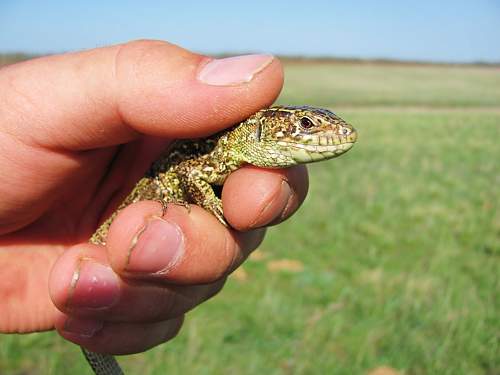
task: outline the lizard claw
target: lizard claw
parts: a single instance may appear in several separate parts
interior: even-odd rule
[[[160,203],[162,206],[162,215],[163,217],[166,213],[168,207],[168,203],[161,199],[159,199],[155,200],[155,201]]]
[[[224,225],[224,226],[229,228],[230,227],[223,215],[222,211],[216,213],[214,212],[212,212],[216,217],[220,223]]]
[[[229,227],[228,223],[227,222],[224,217],[222,203],[220,199],[215,197],[214,198],[214,199],[209,200],[203,204],[203,207],[215,216],[224,226]]]

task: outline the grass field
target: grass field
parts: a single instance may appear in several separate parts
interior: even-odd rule
[[[287,83],[279,102],[294,104],[304,103],[328,106],[357,127],[361,136],[355,149],[340,159],[311,166],[311,192],[302,210],[291,220],[271,230],[258,252],[232,277],[220,295],[189,314],[183,332],[173,342],[143,354],[120,358],[121,364],[131,374],[366,374],[386,366],[403,374],[499,374],[500,292],[500,68],[401,65],[290,63],[287,67]],[[0,337],[0,374],[90,374],[78,348],[49,333],[32,335]]]

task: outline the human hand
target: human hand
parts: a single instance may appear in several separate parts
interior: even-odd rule
[[[281,89],[283,78],[281,64],[270,56],[241,57],[214,61],[164,42],[140,41],[117,46],[37,59],[0,69],[0,235],[0,332],[31,332],[56,328],[63,337],[92,351],[116,354],[141,352],[176,336],[186,312],[215,294],[221,289],[228,274],[238,267],[263,238],[266,225],[278,223],[292,214],[303,200],[307,190],[307,170],[301,166],[283,170],[265,170],[247,166],[231,174],[224,186],[222,196],[226,219],[234,229],[226,229],[212,215],[197,207],[188,212],[182,207],[172,205],[163,213],[160,203],[151,201],[138,202],[124,209],[111,226],[106,247],[86,243],[98,225],[117,205],[172,139],[206,136],[238,122],[273,102]],[[128,257],[134,238],[143,230],[134,248],[134,256]]]

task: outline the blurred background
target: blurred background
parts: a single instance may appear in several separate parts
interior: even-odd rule
[[[291,220],[271,230],[262,246],[230,279],[223,293],[189,314],[182,333],[174,341],[145,353],[119,359],[128,373],[157,374],[500,374],[499,332],[500,218],[500,4],[499,0],[402,2],[396,1],[282,1],[214,2],[122,1],[46,1],[0,1],[0,66],[41,55],[92,48],[140,38],[164,39],[196,51],[212,55],[269,52],[283,57],[286,81],[279,103],[319,105],[332,109],[357,128],[361,134],[355,149],[340,159],[310,167],[311,185],[309,197],[300,212]],[[22,336],[0,335],[0,374],[90,374],[78,348],[50,332]]]

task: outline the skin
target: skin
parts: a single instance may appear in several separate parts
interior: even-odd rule
[[[210,59],[164,42],[137,41],[126,44],[33,60],[0,69],[0,254],[0,333],[31,332],[55,329],[65,338],[92,351],[114,354],[126,354],[140,352],[169,340],[179,332],[185,313],[220,291],[226,279],[262,241],[266,226],[277,224],[290,216],[304,199],[307,191],[307,172],[303,166],[280,170],[266,170],[248,166],[234,172],[227,180],[222,195],[226,219],[234,229],[225,228],[212,215],[197,207],[188,212],[183,206],[169,205],[165,212],[157,201],[137,202],[123,210],[111,226],[106,246],[86,243],[98,224],[111,212],[167,144],[173,139],[205,136],[239,122],[275,100],[283,84],[283,72],[279,61],[275,59],[249,81],[227,86],[206,84],[197,79],[197,71]],[[182,255],[166,272],[144,272],[153,265],[128,267],[130,246],[152,218],[171,222],[182,232],[184,248]],[[91,285],[92,276],[105,269],[117,282],[119,292],[110,307],[81,307],[83,300],[108,301],[110,293],[105,284]],[[141,239],[143,246],[155,245],[158,231]],[[75,292],[73,283],[75,273],[80,275],[79,285],[92,286]]]

